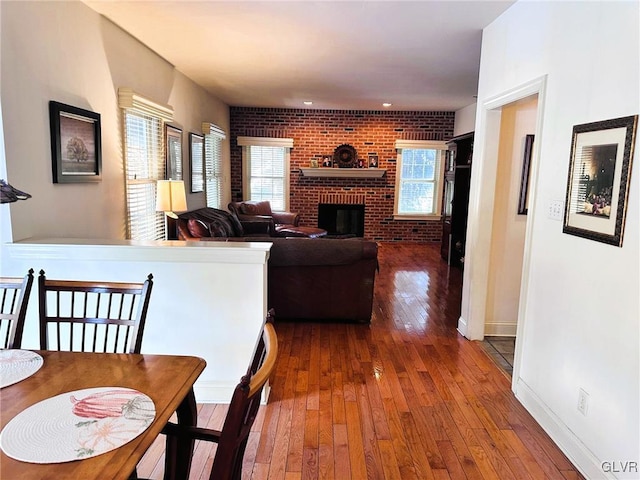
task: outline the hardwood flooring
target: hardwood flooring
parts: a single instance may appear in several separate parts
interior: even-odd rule
[[[276,323],[280,352],[268,404],[262,407],[251,435],[244,462],[243,479],[337,479],[468,480],[519,479],[584,479],[513,396],[508,376],[493,363],[478,342],[468,341],[456,332],[461,292],[461,271],[449,268],[439,257],[439,245],[381,244],[379,249],[380,269],[375,286],[374,310],[371,325],[320,323]],[[140,477],[162,479],[164,439],[160,437],[138,466]],[[190,479],[206,479],[215,448],[198,442]],[[226,413],[226,405],[199,404],[199,424],[219,429]]]

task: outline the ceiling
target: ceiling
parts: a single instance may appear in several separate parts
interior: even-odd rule
[[[389,102],[392,110],[436,110],[455,111],[476,101],[482,30],[509,7],[514,1],[283,1],[152,1],[84,0],[86,4],[128,32],[176,67],[180,71],[230,106],[381,110],[383,102]],[[314,101],[312,106],[305,106],[302,101]]]

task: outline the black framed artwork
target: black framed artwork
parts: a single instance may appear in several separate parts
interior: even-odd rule
[[[101,129],[100,114],[87,110],[50,100],[49,105],[53,183],[74,183],[97,182],[101,181]]]
[[[632,116],[573,126],[573,130],[563,229],[565,233],[621,247],[623,238],[630,178],[638,116]]]
[[[529,134],[525,136],[524,149],[521,179],[520,191],[518,207],[518,214],[525,215],[528,213],[530,178],[530,167],[532,155],[534,139],[534,134]]]

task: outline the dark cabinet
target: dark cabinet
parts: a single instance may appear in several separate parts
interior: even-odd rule
[[[448,143],[448,149],[445,164],[445,169],[442,208],[443,231],[441,245],[441,255],[451,266],[462,267],[464,262],[470,184],[474,134],[471,132],[451,139]]]

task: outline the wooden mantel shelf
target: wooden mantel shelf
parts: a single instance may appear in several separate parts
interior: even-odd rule
[[[384,176],[387,170],[378,168],[328,168],[300,168],[300,171],[303,176],[310,177],[341,178],[380,178]]]

